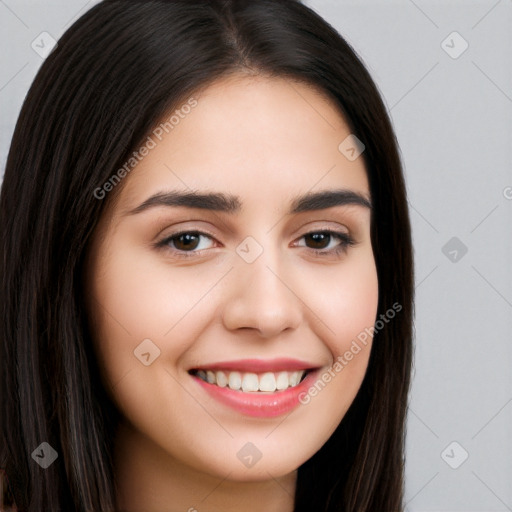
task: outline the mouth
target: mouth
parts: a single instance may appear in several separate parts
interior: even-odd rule
[[[193,368],[187,371],[206,396],[213,399],[222,407],[227,407],[238,414],[260,418],[273,418],[289,413],[300,405],[300,397],[307,392],[318,376],[321,366],[313,366],[301,361],[286,359],[263,360],[253,359],[215,363],[200,367]]]
[[[206,383],[222,388],[228,388],[235,391],[240,391],[246,393],[275,393],[296,387],[301,383],[312,370],[304,369],[300,370],[271,372],[271,371],[257,373],[253,372],[248,372],[225,370],[192,369],[189,373]]]

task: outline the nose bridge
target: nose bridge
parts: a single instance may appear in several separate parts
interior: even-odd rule
[[[230,329],[245,328],[252,328],[258,330],[261,336],[268,337],[274,336],[287,329],[296,329],[302,318],[302,303],[293,291],[293,280],[290,272],[286,272],[280,248],[270,246],[270,242],[264,247],[253,240],[246,239],[237,248],[237,258],[226,300],[223,317],[226,328]]]

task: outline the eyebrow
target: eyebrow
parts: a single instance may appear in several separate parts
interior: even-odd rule
[[[164,206],[169,207],[180,207],[195,208],[231,214],[239,213],[242,208],[242,202],[238,196],[215,192],[210,193],[171,191],[169,192],[159,192],[151,196],[138,206],[124,213],[123,215],[134,215],[152,208]],[[328,190],[317,192],[309,192],[294,199],[291,203],[289,214],[294,214],[309,211],[326,209],[331,207],[347,205],[356,205],[371,209],[371,201],[363,195],[352,190],[340,189],[338,190]]]

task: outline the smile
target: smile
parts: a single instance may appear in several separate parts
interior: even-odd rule
[[[313,384],[319,371],[320,365],[314,366],[302,361],[286,359],[262,360],[253,359],[216,363],[190,369],[188,372],[205,395],[205,399],[213,399],[222,407],[227,407],[238,414],[260,418],[271,418],[287,414],[300,405],[299,397]]]
[[[306,376],[307,370],[272,372],[258,373],[234,371],[228,371],[196,370],[191,373],[203,381],[220,387],[243,392],[275,392],[282,391],[297,386],[303,379]]]

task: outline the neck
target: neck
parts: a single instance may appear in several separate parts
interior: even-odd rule
[[[242,482],[231,480],[228,475],[212,475],[197,470],[175,459],[147,438],[123,422],[117,430],[114,452],[114,467],[116,476],[118,509],[124,512],[215,512],[231,512],[243,510],[247,512],[293,512],[293,506],[297,471],[276,479],[269,474],[268,480],[255,482]]]

